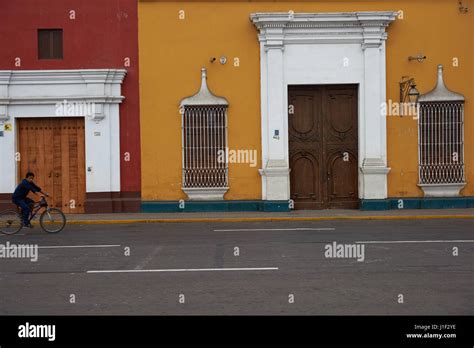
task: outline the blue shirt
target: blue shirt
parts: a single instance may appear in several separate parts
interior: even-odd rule
[[[30,191],[34,192],[34,193],[42,191],[40,187],[33,183],[28,182],[28,180],[24,179],[23,179],[21,183],[18,185],[13,194],[12,199],[13,200],[22,200],[26,198]]]

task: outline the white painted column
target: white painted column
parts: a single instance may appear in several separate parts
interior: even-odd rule
[[[5,105],[4,110],[4,115],[0,110],[0,130],[3,130],[3,135],[0,139],[0,193],[12,193],[16,186],[16,169],[15,150],[16,128],[12,119],[7,116],[7,111],[8,109]],[[6,125],[9,125],[13,128],[9,131],[5,130]]]
[[[119,108],[118,104],[113,104],[107,105],[98,103],[95,107],[97,114],[104,116],[97,119],[86,118],[85,122],[86,152],[86,192],[116,192],[120,191],[120,143]]]
[[[283,32],[281,28],[271,30],[273,37],[271,41],[267,40],[261,42],[262,64],[262,70],[266,71],[266,80],[261,80],[264,101],[262,104],[262,128],[268,131],[262,135],[262,156],[263,162],[261,171],[263,188],[262,192],[264,200],[287,200],[290,198],[289,175],[289,165],[287,149],[288,138],[286,122],[287,122],[287,107],[283,69]]]
[[[381,115],[381,106],[385,101],[385,71],[384,66],[385,58],[384,41],[379,39],[365,41],[363,45],[364,55],[364,82],[363,86],[364,90],[363,96],[364,100],[364,113],[360,116],[362,120],[361,124],[364,128],[364,143],[360,154],[362,159],[361,176],[361,190],[359,194],[361,199],[383,199],[387,198],[387,175],[389,171],[386,161],[386,122],[385,115]]]
[[[9,97],[9,85],[11,77],[11,71],[7,71],[0,74],[0,100],[2,101],[0,105],[0,130],[3,130],[3,137],[0,137],[0,193],[12,193],[16,185],[16,171],[15,150],[16,128],[13,120],[10,116],[9,103],[7,100]],[[9,131],[5,131],[5,124],[11,125],[12,129]]]

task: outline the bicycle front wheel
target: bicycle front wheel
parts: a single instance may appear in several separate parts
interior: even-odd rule
[[[52,233],[57,233],[64,229],[66,222],[66,218],[62,211],[58,209],[54,208],[49,208],[42,213],[40,217],[40,224],[42,228],[45,232]]]
[[[16,233],[22,229],[22,221],[21,217],[16,211],[12,210],[7,210],[0,213],[0,232],[7,235],[12,235]]]

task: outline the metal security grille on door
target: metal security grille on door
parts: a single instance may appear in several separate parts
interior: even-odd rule
[[[418,127],[419,137],[419,186],[425,191],[425,196],[440,197],[457,196],[465,184],[464,165],[464,97],[460,94],[449,91],[443,83],[443,67],[438,65],[438,81],[434,90],[420,97],[419,123]]]
[[[228,103],[226,99],[212,95],[207,86],[207,76],[206,69],[202,68],[202,79],[200,91],[196,95],[183,99],[181,103],[182,127],[182,188],[191,200],[221,200],[228,189],[228,162],[220,160],[227,147],[227,113]]]

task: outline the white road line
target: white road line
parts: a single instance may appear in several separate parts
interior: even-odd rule
[[[393,244],[412,243],[474,243],[474,240],[421,240],[415,241],[417,240],[413,240],[409,241],[358,241],[354,243],[361,244]]]
[[[241,231],[307,231],[311,230],[318,231],[332,231],[336,229],[334,228],[268,228],[264,229],[217,229],[212,231],[218,232],[222,232]]]
[[[260,268],[212,268],[190,269],[161,269],[139,270],[97,270],[87,271],[87,273],[132,273],[155,272],[197,272],[220,271],[263,271],[278,270],[278,267],[262,267]]]
[[[104,248],[115,247],[119,247],[122,245],[73,245],[71,246],[38,246],[39,249],[50,249],[69,248]]]

